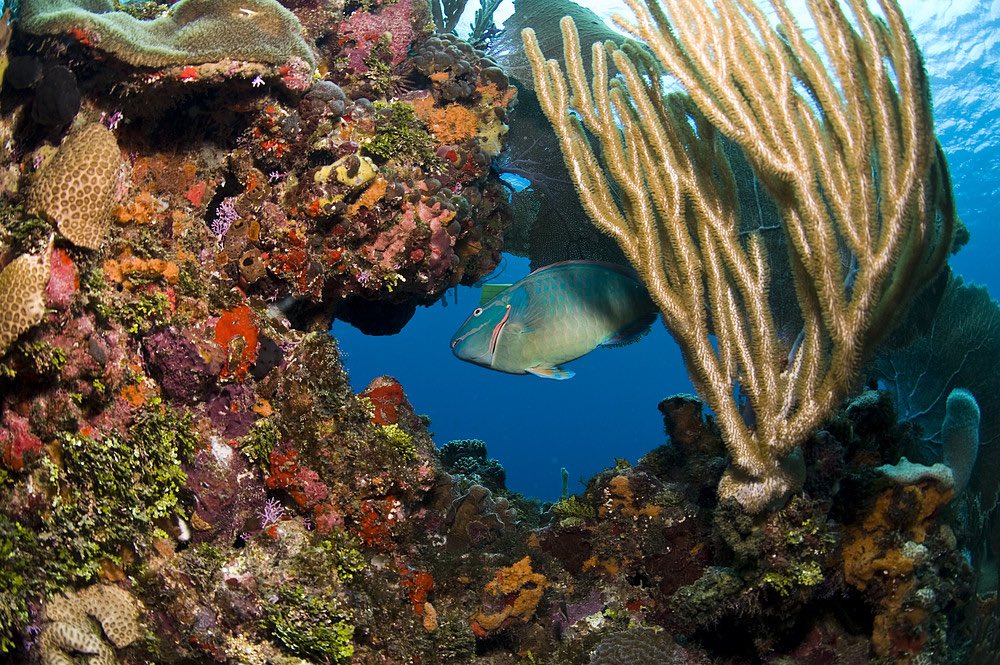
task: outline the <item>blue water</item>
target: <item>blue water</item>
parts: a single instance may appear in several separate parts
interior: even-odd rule
[[[507,487],[541,498],[557,498],[561,488],[560,467],[570,472],[571,490],[578,491],[577,479],[585,479],[621,457],[633,461],[663,441],[662,424],[655,406],[661,398],[676,392],[692,392],[677,349],[660,322],[642,342],[621,348],[600,349],[568,365],[577,375],[566,381],[545,380],[529,375],[508,375],[456,360],[449,347],[450,337],[479,303],[479,289],[458,287],[456,304],[451,293],[447,304],[420,309],[401,334],[380,338],[365,337],[345,323],[335,322],[333,332],[346,356],[345,361],[355,390],[362,390],[370,379],[383,372],[399,379],[418,413],[430,415],[435,440],[439,446],[452,439],[477,438],[486,441],[490,455],[500,460],[507,471]],[[526,260],[508,256],[506,272],[497,281],[515,281],[529,272]]]
[[[336,323],[333,332],[341,344],[354,388],[360,392],[373,377],[386,373],[400,380],[416,410],[430,416],[437,445],[459,438],[482,438],[491,453],[507,469],[509,488],[548,500],[559,496],[561,466],[569,471],[572,492],[582,488],[578,481],[614,463],[615,457],[633,461],[663,442],[662,422],[656,407],[660,398],[692,390],[675,344],[659,322],[642,342],[625,348],[601,349],[570,365],[578,373],[569,381],[549,381],[530,376],[505,375],[456,360],[448,347],[451,335],[479,302],[478,290],[460,286],[443,304],[421,309],[400,335],[381,338],[365,337],[344,323]],[[996,211],[1000,186],[1000,2],[910,0],[901,4],[925,55],[932,88],[937,131],[950,161],[959,214],[972,233],[971,242],[952,261],[953,268],[966,279],[986,285],[994,296],[1000,293],[1000,223]],[[513,282],[528,273],[527,261],[507,256],[505,273],[496,281]],[[621,10],[608,4],[601,13]]]

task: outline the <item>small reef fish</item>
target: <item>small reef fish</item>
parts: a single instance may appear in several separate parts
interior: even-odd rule
[[[530,373],[543,378],[568,380],[575,373],[559,366],[582,356],[600,346],[613,346],[631,343],[647,332],[659,312],[639,279],[630,269],[613,264],[590,261],[565,261],[540,268],[512,285],[493,285],[484,289],[482,301],[451,339],[452,352],[460,359],[503,372],[518,374]]]

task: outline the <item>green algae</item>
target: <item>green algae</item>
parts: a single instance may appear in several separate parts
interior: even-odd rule
[[[169,321],[171,313],[171,307],[169,297],[162,290],[151,293],[144,293],[135,299],[122,304],[115,314],[115,318],[119,320],[128,332],[132,334],[144,333]]]
[[[379,426],[378,430],[382,436],[388,443],[393,450],[401,457],[403,462],[412,462],[418,458],[418,453],[412,436],[404,430],[396,423],[392,423],[387,425]]]
[[[251,462],[263,470],[267,469],[271,452],[278,444],[281,438],[281,434],[272,419],[264,418],[254,422],[247,434],[241,439],[240,449]]]
[[[400,101],[380,102],[375,103],[378,121],[376,134],[362,148],[368,154],[382,160],[395,159],[399,160],[408,159],[424,165],[433,165],[440,162],[434,149],[434,141],[423,122],[416,115],[414,107],[409,103]]]
[[[335,600],[311,595],[302,587],[294,586],[280,589],[274,602],[265,607],[263,623],[266,629],[282,647],[300,657],[324,659],[328,662],[339,664],[349,663],[354,653],[353,637],[354,627],[339,609]]]
[[[134,558],[123,554],[143,551],[157,534],[155,521],[181,513],[180,492],[187,478],[180,464],[190,459],[197,442],[190,413],[181,415],[154,402],[136,416],[126,435],[112,434],[99,438],[64,432],[58,437],[60,464],[46,455],[39,460],[34,477],[45,490],[50,503],[36,529],[0,511],[0,561],[4,562],[0,574],[0,651],[11,646],[14,632],[26,623],[28,600],[47,598],[69,586],[93,581],[104,563],[127,567]]]
[[[14,362],[14,354],[10,354],[0,365],[0,377],[8,379],[16,379],[19,374],[27,373],[36,377],[52,378],[57,377],[64,367],[69,358],[66,351],[43,340],[21,342],[15,350],[18,362]]]

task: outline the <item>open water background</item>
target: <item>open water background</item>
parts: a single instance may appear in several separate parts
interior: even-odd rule
[[[386,373],[400,380],[417,411],[429,415],[438,446],[452,439],[477,438],[486,441],[490,454],[506,467],[509,488],[545,499],[555,499],[560,493],[560,467],[570,471],[571,491],[580,491],[580,482],[622,457],[633,462],[665,440],[656,404],[670,394],[692,391],[675,344],[659,322],[641,343],[618,349],[600,349],[571,365],[578,375],[567,381],[552,381],[491,371],[454,359],[448,345],[451,335],[478,304],[479,290],[463,286],[447,296],[447,303],[420,310],[400,335],[378,338],[366,337],[339,321],[332,330],[341,345],[354,388],[360,392],[373,377]],[[995,299],[1000,292],[1000,221],[996,212],[1000,191],[1000,0],[977,1],[904,0],[901,4],[925,56],[931,80],[936,127],[950,162],[960,216],[972,232],[971,242],[950,262],[956,273],[988,287]],[[507,256],[500,282],[513,282],[528,273],[527,260]],[[621,3],[602,3],[597,11],[604,16],[627,11]],[[791,2],[798,16],[806,17],[805,2]],[[476,9],[470,2],[468,17]]]

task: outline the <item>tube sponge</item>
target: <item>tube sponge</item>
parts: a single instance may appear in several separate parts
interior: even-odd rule
[[[153,20],[140,20],[124,12],[114,10],[113,0],[22,0],[18,24],[23,31],[36,35],[85,34],[87,43],[134,66],[158,68],[175,65],[196,65],[228,59],[280,65],[297,56],[315,67],[315,56],[303,37],[301,24],[295,16],[275,0],[181,0],[172,6],[167,13]]]
[[[942,450],[944,463],[951,468],[954,476],[956,496],[968,485],[978,455],[979,441],[980,410],[973,394],[966,389],[957,388],[952,390],[947,399],[945,416],[942,426]]]

